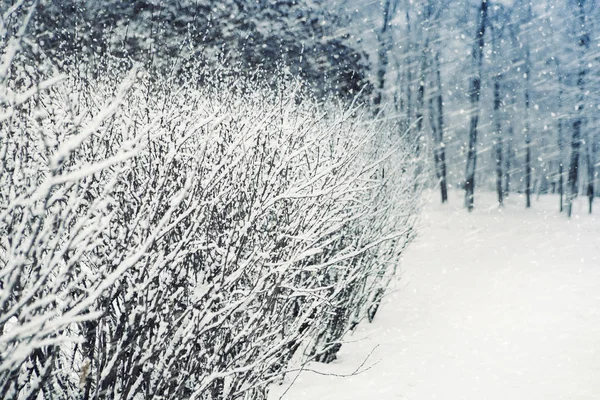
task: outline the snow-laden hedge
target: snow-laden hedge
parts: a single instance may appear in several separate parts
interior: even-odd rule
[[[41,82],[30,88],[15,80],[21,70],[12,65],[0,80],[0,399],[63,399],[82,398],[133,399],[211,399],[264,397],[269,383],[281,377],[294,364],[311,359],[329,361],[335,357],[341,336],[366,316],[372,317],[404,249],[412,237],[418,192],[410,151],[394,125],[373,121],[358,108],[321,107],[285,84],[278,92],[223,83],[206,88],[174,84],[167,79],[150,79],[135,70],[117,84],[115,76],[95,81],[72,77]]]

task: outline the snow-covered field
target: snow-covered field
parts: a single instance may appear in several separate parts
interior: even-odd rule
[[[401,270],[373,324],[363,323],[354,334],[347,336],[337,361],[328,365],[310,363],[298,377],[290,389],[286,392],[295,375],[288,377],[283,385],[275,385],[271,391],[271,399],[311,399],[324,400],[377,399],[452,400],[456,399],[541,400],[597,400],[600,396],[600,213],[589,216],[582,198],[571,221],[557,212],[558,197],[544,196],[529,210],[523,209],[524,200],[513,194],[503,211],[494,206],[493,196],[477,196],[476,211],[468,215],[460,206],[461,199],[456,195],[447,206],[437,205],[437,197],[424,211],[419,236],[406,253]],[[370,354],[360,373],[344,377],[358,369]]]

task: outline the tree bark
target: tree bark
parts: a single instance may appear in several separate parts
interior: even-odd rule
[[[389,26],[392,14],[392,0],[386,0],[384,4],[383,13],[383,25],[380,33],[378,37],[379,45],[379,52],[378,50],[379,62],[377,72],[377,89],[374,100],[375,114],[379,114],[381,111],[381,105],[383,98],[383,94],[385,87],[385,79],[389,62],[390,39],[389,36]]]
[[[562,77],[559,60],[555,57],[558,79],[559,90],[558,91],[558,110],[557,133],[558,159],[558,181],[559,203],[559,212],[563,213],[564,203],[564,180],[563,147],[564,142],[563,137],[562,101],[563,93],[563,86]]]
[[[502,105],[501,92],[502,72],[498,71],[494,76],[493,81],[493,115],[494,123],[493,142],[494,156],[496,168],[496,189],[498,202],[499,206],[503,206],[503,144],[501,115],[500,114]],[[497,58],[500,53],[499,44],[499,30],[491,25],[492,29],[493,54],[496,59],[496,65],[499,61]]]
[[[588,211],[590,215],[593,210],[594,191],[594,187],[595,157],[595,144],[593,140],[589,140],[589,136],[587,141],[586,139],[586,154],[587,176],[587,189],[586,193],[588,198]]]
[[[531,208],[531,143],[530,120],[530,82],[531,80],[530,75],[531,71],[530,48],[528,40],[525,40],[525,77],[526,81],[525,86],[525,125],[524,129],[525,147],[526,154],[525,157],[525,184],[526,208]],[[532,17],[531,3],[529,0],[528,5],[528,23],[531,23]]]
[[[589,47],[590,38],[586,29],[585,0],[578,0],[578,15],[581,28],[581,34],[578,40],[578,44],[580,48],[579,60],[580,68],[578,75],[577,84],[579,89],[576,106],[575,106],[577,114],[573,123],[571,143],[571,156],[568,175],[568,186],[569,192],[567,200],[567,211],[569,218],[572,214],[572,210],[573,202],[577,195],[578,189],[578,174],[580,154],[582,127],[584,116],[585,78],[587,73],[584,59],[586,51]]]
[[[558,125],[558,141],[559,159],[558,172],[559,176],[558,177],[559,205],[559,212],[563,213],[564,203],[564,169],[563,162],[562,145],[563,147],[562,138],[562,120],[563,119],[559,118]]]
[[[420,54],[419,79],[417,93],[415,114],[416,120],[416,136],[415,140],[416,144],[415,152],[418,157],[420,154],[420,147],[422,136],[425,103],[425,83],[427,76],[429,62],[428,61],[429,43],[430,39],[429,30],[431,23],[430,19],[432,13],[431,11],[432,5],[430,0],[425,7],[425,10],[423,20],[420,27],[422,47]]]
[[[472,48],[473,75],[470,81],[469,91],[472,113],[470,121],[469,138],[469,142],[467,158],[465,185],[465,206],[469,211],[473,211],[474,201],[475,175],[477,156],[477,143],[479,112],[479,104],[481,88],[482,62],[483,57],[484,37],[487,20],[488,5],[487,0],[482,0],[479,12],[479,16],[473,49]]]
[[[509,196],[510,192],[511,182],[511,171],[513,155],[513,143],[514,133],[513,120],[507,121],[508,129],[506,140],[504,142],[505,151],[504,186],[504,193],[503,198],[505,199]],[[513,118],[516,111],[515,104],[515,97],[513,93],[511,96],[511,109],[513,113]]]
[[[432,95],[429,99],[430,120],[434,141],[434,158],[436,175],[440,186],[441,202],[445,204],[448,200],[447,185],[447,173],[445,149],[444,136],[444,130],[443,97],[439,55],[439,51],[437,51],[434,58],[435,66],[435,96]]]
[[[412,51],[414,47],[411,34],[411,22],[410,7],[407,7],[406,12],[407,45],[405,47],[406,78],[406,107],[407,127],[412,125],[412,111],[413,113],[412,96],[413,87],[412,78],[413,75],[412,70],[413,67],[412,62]]]

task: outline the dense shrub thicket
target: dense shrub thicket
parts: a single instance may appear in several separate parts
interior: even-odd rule
[[[282,83],[277,91],[221,79],[200,87],[191,75],[187,85],[177,85],[168,78],[149,78],[142,68],[120,74],[119,69],[96,80],[78,75],[43,78],[43,69],[29,67],[30,57],[20,58],[24,35],[3,33],[0,73],[0,399],[62,399],[81,398],[140,399],[185,399],[264,398],[269,383],[281,377],[295,363],[313,359],[330,362],[336,355],[342,335],[366,317],[372,318],[402,252],[412,238],[418,191],[409,147],[393,125],[372,120],[358,107],[322,107],[302,95],[295,85]]]

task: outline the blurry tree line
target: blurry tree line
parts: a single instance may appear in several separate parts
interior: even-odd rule
[[[406,121],[416,139],[424,143],[440,189],[442,201],[446,201],[448,187],[459,187],[465,190],[465,206],[470,210],[474,207],[475,187],[495,191],[500,205],[512,193],[523,194],[525,207],[530,207],[534,196],[547,193],[559,193],[559,209],[571,214],[573,201],[577,195],[587,196],[590,213],[594,198],[598,196],[598,121],[600,114],[599,34],[600,8],[593,0],[543,1],[517,0],[429,0],[417,2],[406,0],[384,0],[363,10],[363,31],[370,36],[365,41],[373,43],[371,57],[377,59],[374,85],[377,91],[373,102],[386,116]]]
[[[330,96],[351,100],[356,96],[382,118],[398,120],[401,133],[408,129],[417,144],[415,156],[431,160],[433,178],[439,183],[442,201],[447,201],[449,187],[465,189],[465,207],[473,208],[475,187],[496,191],[499,205],[513,192],[523,194],[526,207],[531,206],[531,198],[543,193],[559,193],[559,209],[571,213],[575,196],[587,195],[590,209],[598,191],[597,155],[598,139],[595,128],[598,118],[598,24],[600,9],[593,0],[570,0],[563,2],[519,0],[385,0],[364,3],[356,0],[258,0],[100,1],[86,0],[40,0],[31,30],[43,57],[64,68],[92,69],[86,73],[102,73],[107,58],[116,58],[125,63],[139,61],[163,74],[185,76],[187,70],[218,71],[269,79],[285,70],[289,76],[303,80],[321,102]],[[7,8],[17,0],[2,0]]]

